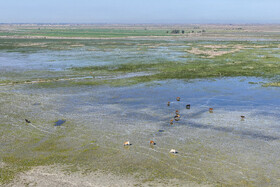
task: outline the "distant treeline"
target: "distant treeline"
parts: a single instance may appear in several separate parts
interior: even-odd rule
[[[194,32],[199,33],[203,33],[207,31],[203,29],[204,30],[194,31],[195,30],[188,31],[175,29],[175,30],[170,31],[171,34],[179,34],[192,33],[196,33]],[[169,33],[169,31],[166,31],[166,33]]]

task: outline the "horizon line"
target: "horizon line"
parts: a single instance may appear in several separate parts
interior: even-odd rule
[[[8,24],[16,25],[14,24],[20,25],[27,24],[46,25],[44,24],[55,25],[280,25],[280,21],[279,23],[230,23],[232,22],[226,23],[195,23],[197,22],[189,23],[114,23],[98,22],[94,23],[78,22],[0,22],[1,25]]]

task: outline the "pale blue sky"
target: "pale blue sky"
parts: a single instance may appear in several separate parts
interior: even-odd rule
[[[0,23],[244,23],[280,23],[280,0],[0,0]]]

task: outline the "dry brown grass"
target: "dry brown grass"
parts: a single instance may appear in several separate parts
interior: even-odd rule
[[[231,50],[223,50],[217,51],[217,49],[224,49],[229,48],[229,46],[223,45],[204,45],[201,47],[208,48],[212,48],[209,50],[202,50],[198,48],[193,48],[190,50],[186,50],[186,52],[198,55],[206,55],[207,58],[213,58],[217,56],[221,56],[225,54],[234,53],[240,51],[242,49],[246,48],[246,46],[238,45],[233,46]]]

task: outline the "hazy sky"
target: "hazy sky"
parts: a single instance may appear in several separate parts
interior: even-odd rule
[[[0,23],[280,23],[280,0],[0,0]]]

